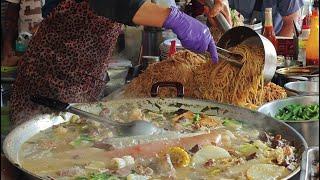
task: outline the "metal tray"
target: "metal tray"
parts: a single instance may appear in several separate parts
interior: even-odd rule
[[[314,180],[319,179],[319,147],[312,146],[314,147],[309,147],[303,154],[301,168],[300,180]],[[318,172],[316,172],[316,168],[314,166],[315,163],[318,163],[318,167],[317,168]]]
[[[282,75],[287,77],[290,76],[301,76],[309,78],[311,77],[315,77],[319,76],[319,72],[316,70],[319,70],[319,67],[317,66],[307,66],[305,67],[293,67],[281,68],[277,70],[276,69],[276,74]]]

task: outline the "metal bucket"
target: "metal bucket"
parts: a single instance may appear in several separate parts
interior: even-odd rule
[[[250,25],[248,21],[245,21],[244,24],[244,26],[248,27],[252,29],[259,34],[262,34],[263,25],[262,22],[258,22],[254,24]]]
[[[273,101],[266,104],[265,104],[258,109],[258,112],[261,112],[269,116],[273,117],[275,116],[279,109],[291,104],[295,104],[296,103],[305,105],[312,104],[319,104],[319,96],[300,96],[296,97],[292,97],[285,99]],[[308,146],[319,146],[319,120],[308,121],[304,120],[302,121],[283,121],[291,126],[304,136],[304,137],[308,144]]]
[[[243,44],[251,46],[258,46],[264,50],[264,67],[263,72],[264,80],[266,83],[271,81],[275,73],[277,65],[277,55],[276,50],[272,43],[266,38],[261,35],[249,27],[242,26],[238,26],[233,28],[231,26],[227,21],[225,17],[220,12],[215,18],[223,31],[225,32],[217,44],[220,47],[226,49],[233,47],[239,44]],[[205,3],[207,6],[213,8],[214,6],[214,0],[206,0]]]
[[[224,33],[217,44],[220,47],[226,49],[233,47],[239,44],[245,44],[251,46],[256,45],[254,46],[258,46],[264,50],[264,67],[263,71],[264,81],[266,82],[270,82],[274,75],[276,70],[277,64],[277,54],[275,49],[272,43],[267,39],[250,28],[248,27],[243,26],[239,26],[231,29]]]

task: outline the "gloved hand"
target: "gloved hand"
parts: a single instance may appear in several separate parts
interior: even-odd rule
[[[212,61],[217,64],[218,57],[215,43],[208,27],[197,20],[191,17],[174,7],[171,7],[171,11],[169,15],[162,26],[167,29],[171,29],[176,35],[177,33],[178,38],[181,42],[183,47],[184,47],[198,53],[203,53],[207,50],[211,55]]]

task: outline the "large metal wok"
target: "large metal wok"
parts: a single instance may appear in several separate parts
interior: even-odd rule
[[[136,103],[150,109],[155,108],[177,108],[177,106],[197,112],[206,107],[212,107],[205,113],[212,115],[217,115],[223,117],[233,118],[244,122],[265,131],[280,134],[286,139],[293,142],[298,151],[300,158],[303,152],[307,147],[307,144],[302,136],[295,130],[286,124],[276,120],[259,112],[253,111],[235,106],[219,103],[211,101],[182,98],[146,98],[142,99],[131,99],[113,100],[106,102],[75,104],[72,105],[84,110],[97,114],[102,110],[101,105],[108,107],[111,112],[115,110],[119,107],[128,104]],[[44,177],[40,177],[30,172],[29,172],[19,165],[19,161],[18,154],[22,144],[30,138],[41,131],[49,128],[53,126],[70,120],[72,114],[68,113],[60,113],[64,118],[51,114],[40,115],[20,125],[10,132],[6,138],[3,145],[3,150],[5,155],[10,162],[29,175],[33,178],[38,178],[47,179]],[[299,167],[286,177],[286,179],[290,178],[300,171]],[[157,86],[153,88],[156,92],[160,85],[158,83]],[[183,90],[180,85],[179,93],[183,93]],[[169,86],[173,84],[165,84]]]

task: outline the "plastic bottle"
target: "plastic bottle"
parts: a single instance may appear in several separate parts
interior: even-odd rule
[[[310,26],[310,22],[312,10],[313,0],[303,0],[303,4],[304,4],[301,9],[301,13],[299,19],[299,24],[302,30],[302,28],[303,24],[307,22],[304,22],[307,20]],[[308,18],[305,17],[308,16]]]
[[[305,16],[305,19],[304,17],[302,27],[301,34],[299,36],[299,48],[298,61],[304,66],[306,66],[306,46],[310,33],[310,24],[309,20],[311,16],[311,15],[309,16]]]
[[[319,65],[319,18],[318,1],[314,1],[314,2],[311,19],[311,28],[309,38],[307,42],[306,51],[306,65]]]
[[[170,57],[174,54],[176,53],[176,42],[177,41],[173,40],[172,39],[171,44],[168,55]]]
[[[266,8],[265,11],[265,19],[263,35],[265,37],[271,41],[277,51],[278,46],[278,42],[276,38],[275,33],[273,26],[272,13],[272,8]]]

